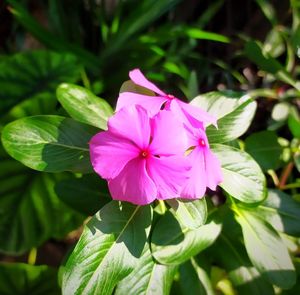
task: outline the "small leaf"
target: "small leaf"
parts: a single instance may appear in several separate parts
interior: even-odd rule
[[[282,152],[282,147],[278,142],[278,138],[275,132],[265,130],[257,133],[253,133],[245,139],[245,149],[260,165],[265,172],[269,169],[274,169],[278,168],[280,161],[280,156]]]
[[[151,241],[151,249],[153,257],[160,263],[170,265],[181,264],[211,245],[217,238],[221,230],[221,225],[215,220],[211,220],[206,224],[196,229],[190,229],[179,223],[179,222],[171,211],[167,211],[163,217],[159,219],[153,230]]]
[[[223,189],[235,198],[246,203],[252,203],[261,202],[266,197],[265,178],[258,164],[252,159],[250,155],[245,152],[229,146],[215,144],[217,145],[211,145],[212,152],[213,151],[221,162],[223,177],[223,181],[220,185]]]
[[[126,295],[130,294],[139,295],[155,295],[153,294],[162,295],[166,295],[170,294],[170,290],[177,267],[158,264],[153,260],[148,244],[147,243],[145,250],[133,272],[132,272],[119,283],[115,291],[115,295]]]
[[[242,228],[246,249],[250,259],[253,264],[257,269],[261,273],[267,278],[269,282],[281,288],[286,289],[290,288],[296,283],[296,273],[287,249],[277,232],[265,221],[251,211],[239,207],[235,208],[236,218]]]
[[[257,208],[255,212],[260,216],[267,221],[277,230],[285,233],[289,235],[298,236],[300,235],[300,230],[299,226],[300,222],[300,206],[299,202],[294,201],[292,197],[278,190],[270,190],[267,199]]]
[[[96,96],[90,91],[82,87],[70,84],[65,83],[60,85],[57,89],[57,97],[59,101],[71,117],[80,122],[88,124],[97,127],[101,129],[107,129],[107,120],[113,113],[111,106],[103,99]]]
[[[44,97],[55,102],[55,91],[57,86],[63,82],[76,82],[80,77],[80,68],[78,65],[77,59],[72,55],[52,52],[48,51],[31,51],[33,52],[20,53],[7,57],[0,62],[0,86],[1,90],[0,97],[1,102],[0,109],[0,114],[5,114],[15,105],[25,100],[36,97]]]
[[[171,207],[171,209],[174,213],[179,221],[186,227],[188,228],[195,229],[205,224],[207,216],[207,207],[205,198],[201,198],[203,199],[191,200],[170,199],[166,201]]]
[[[86,215],[94,215],[98,211],[106,204],[112,200],[108,190],[106,182],[94,174],[89,174],[79,178],[74,177],[65,179],[57,183],[55,187],[55,190],[59,198],[66,204],[70,207],[79,212]]]
[[[98,129],[80,123],[68,118],[52,115],[47,116],[36,116],[23,118],[6,125],[2,132],[2,138],[3,146],[11,156],[25,165],[35,170],[49,172],[60,172],[64,171],[83,172],[81,173],[92,171],[89,156],[88,142],[93,135],[97,133]]]
[[[57,295],[61,294],[61,292],[57,282],[57,274],[56,270],[49,267],[45,265],[36,266],[19,263],[0,263],[0,294],[5,295],[13,294],[18,295],[16,294],[45,295]]]
[[[89,222],[85,227],[83,234],[69,258],[64,269],[62,285],[63,290],[63,294],[111,294],[118,282],[131,273],[137,265],[146,243],[151,225],[152,214],[150,206],[134,206],[125,202],[119,205],[119,202],[113,201],[101,209]]]

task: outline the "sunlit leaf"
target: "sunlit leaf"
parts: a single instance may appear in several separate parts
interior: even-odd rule
[[[139,261],[136,267],[133,272],[131,272],[129,276],[125,277],[118,285],[115,292],[115,295],[126,295],[130,294],[141,295],[166,295],[170,294],[170,290],[177,267],[175,266],[169,266],[156,263],[153,259],[148,245],[147,245],[144,252]]]
[[[151,238],[151,249],[153,257],[159,262],[163,264],[173,265],[176,264],[181,264],[211,245],[217,238],[221,230],[221,224],[216,220],[211,220],[206,224],[196,229],[190,229],[179,223],[174,214],[169,210],[164,216],[160,218],[154,228]]]
[[[125,202],[119,205],[119,202],[113,201],[102,208],[89,222],[85,227],[80,239],[65,265],[62,282],[63,294],[111,294],[118,283],[135,269],[141,256],[147,240],[150,228],[152,215],[150,206],[134,206]]]
[[[266,196],[265,177],[257,163],[252,159],[250,155],[245,152],[229,146],[216,144],[211,146],[212,150],[217,156],[221,163],[223,177],[223,181],[220,185],[223,189],[235,198],[246,203],[254,203],[263,201]]]
[[[296,275],[295,270],[287,249],[277,232],[265,221],[251,211],[239,207],[235,209],[236,217],[242,228],[245,245],[248,254],[251,261],[258,271],[264,275],[270,283],[282,288],[290,288],[296,283]]]
[[[90,139],[98,130],[94,127],[82,124],[71,119],[59,116],[51,115],[47,116],[40,116],[26,117],[13,122],[5,126],[2,133],[2,139],[3,145],[7,152],[14,158],[30,168],[41,171],[50,172],[72,171],[77,172],[85,172],[92,171],[89,156],[89,152],[88,143]]]
[[[113,114],[113,111],[109,104],[104,100],[96,96],[90,91],[82,87],[70,84],[63,83],[59,86],[57,90],[57,97],[59,101],[72,118],[83,123],[89,124],[102,129],[107,129],[107,121],[109,117]]]

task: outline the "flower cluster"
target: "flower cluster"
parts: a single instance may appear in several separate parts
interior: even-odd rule
[[[131,81],[141,89],[141,93],[129,92],[121,92],[117,102],[116,113],[108,120],[108,130],[97,134],[90,140],[90,147],[91,161],[94,169],[102,178],[106,179],[113,199],[125,201],[140,205],[148,204],[157,199],[161,200],[175,198],[197,199],[203,196],[208,186],[213,191],[222,180],[221,168],[218,160],[210,150],[209,145],[205,131],[205,127],[209,124],[216,124],[216,119],[199,108],[185,103],[172,95],[165,93],[152,83],[146,79],[138,68],[129,73]]]

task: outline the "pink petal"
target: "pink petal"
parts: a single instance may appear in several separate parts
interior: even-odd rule
[[[169,157],[160,157],[162,158],[153,157],[149,158],[147,164],[147,168],[149,172],[149,175],[154,182],[157,188],[157,199],[167,199],[179,197],[183,185],[187,180],[189,176],[189,171],[191,167],[187,158],[174,156]]]
[[[134,106],[134,105],[122,109],[109,119],[108,124],[108,130],[113,133],[130,140],[140,148],[142,149],[148,147],[150,139],[150,119],[146,110],[140,106]]]
[[[163,110],[154,117],[151,122],[152,130],[152,137],[153,139],[151,143],[150,148],[152,154],[163,155],[181,155],[183,156],[188,146],[187,138],[184,126],[180,121],[176,119],[172,112]]]
[[[139,69],[135,69],[131,71],[130,70],[129,75],[130,79],[136,84],[151,90],[158,94],[162,96],[166,96],[167,95],[154,84],[147,79],[146,78]]]
[[[212,153],[210,149],[206,148],[204,151],[206,176],[207,179],[206,186],[213,190],[215,190],[217,185],[222,182],[223,178],[221,170],[221,166],[219,161],[216,156]]]
[[[139,149],[128,140],[115,135],[108,131],[104,131],[106,132],[101,132],[92,137],[90,144],[90,150],[91,162],[94,169],[102,178],[108,179],[113,178],[118,175],[125,165],[131,160],[139,155]]]
[[[134,204],[141,205],[145,205],[150,203],[155,200],[157,194],[157,190],[155,185],[149,176],[146,170],[146,159],[136,158],[127,163],[127,164],[121,172],[116,178],[112,179],[108,182],[109,188],[113,199],[123,201],[127,201]]]
[[[212,124],[216,126],[217,126],[217,118],[202,110],[202,109],[192,105],[186,103],[179,100],[177,100],[177,102],[183,111],[185,115],[193,126],[198,127],[198,122],[202,122],[206,125]]]
[[[128,92],[124,92],[119,94],[118,100],[117,102],[116,111],[118,111],[124,107],[130,106],[133,105],[140,105],[142,106],[149,112],[150,116],[153,116],[159,112],[162,106],[167,99],[162,97],[156,96],[150,96],[134,93]]]
[[[188,157],[191,163],[192,163],[192,167],[190,175],[191,175],[187,182],[185,184],[181,193],[181,198],[192,199],[197,199],[203,197],[205,193],[206,189],[206,182],[207,180],[206,175],[205,166],[204,153],[202,148],[196,147],[191,153]]]

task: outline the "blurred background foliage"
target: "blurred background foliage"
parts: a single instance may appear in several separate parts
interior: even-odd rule
[[[268,186],[288,193],[290,199],[300,202],[300,149],[299,84],[300,30],[300,2],[296,0],[244,0],[139,0],[44,0],[9,0],[0,2],[0,132],[5,124],[22,117],[41,114],[65,114],[56,98],[56,88],[61,82],[74,83],[83,86],[104,99],[114,108],[120,86],[128,77],[128,70],[138,67],[151,79],[171,92],[189,101],[200,93],[216,90],[223,91],[229,89],[246,93],[258,101],[258,110],[248,131],[237,144],[251,154],[260,165],[267,177]],[[109,200],[104,182],[102,190],[98,190],[99,180],[91,176],[85,176],[76,181],[76,175],[69,173],[50,174],[32,171],[9,157],[0,145],[0,254],[0,259],[5,262],[17,262],[13,265],[0,264],[0,294],[58,294],[54,269],[35,265],[44,264],[58,268],[64,256],[80,235],[82,222]],[[245,273],[232,272],[236,258],[257,281],[258,290],[269,290],[249,265],[249,260],[240,240],[232,240],[225,232],[216,246],[208,251],[212,258],[202,255],[182,266],[178,274],[173,292],[181,290],[184,295],[191,285],[195,294],[202,294],[203,287],[211,295],[198,281],[205,282],[208,273],[213,289],[221,294],[254,294],[255,289],[239,289],[239,283]],[[286,242],[294,255],[294,261],[299,270],[299,223],[298,228]],[[281,294],[296,294],[300,292],[298,283],[293,289]],[[229,212],[227,226],[234,231]],[[214,196],[220,204],[224,196]],[[81,195],[87,196],[86,203],[82,204]],[[46,289],[41,282],[50,283]],[[228,256],[221,255],[225,248]],[[295,213],[292,218],[299,221]],[[236,230],[241,237],[240,229]]]

